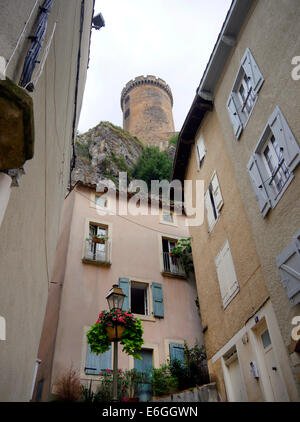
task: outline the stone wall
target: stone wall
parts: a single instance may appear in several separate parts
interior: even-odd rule
[[[123,128],[128,131],[133,135],[138,137],[143,143],[151,145],[156,145],[163,149],[167,147],[168,141],[175,133],[172,110],[173,100],[172,94],[169,86],[161,79],[151,76],[144,77],[140,76],[127,83],[121,94],[121,107],[123,111]]]
[[[179,393],[161,396],[156,396],[152,397],[151,402],[219,402],[220,400],[216,384],[212,383],[200,387],[196,387],[192,389],[185,390]]]

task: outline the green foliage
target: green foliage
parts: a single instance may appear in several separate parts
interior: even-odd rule
[[[173,162],[168,156],[165,151],[160,151],[158,147],[154,146],[146,146],[143,150],[133,171],[133,178],[143,180],[147,183],[149,189],[151,186],[151,180],[170,180]]]
[[[88,143],[84,143],[80,141],[77,139],[75,144],[76,152],[80,157],[85,158],[91,159],[91,157],[89,153],[89,145]]]
[[[193,261],[192,257],[191,240],[190,238],[184,238],[186,239],[181,239],[177,242],[176,247],[172,249],[172,256],[173,256],[181,260],[181,261],[187,275],[190,271],[194,271]]]
[[[176,146],[178,141],[178,137],[179,135],[177,134],[173,136],[169,139],[169,142],[168,140],[169,145],[173,145]]]
[[[170,367],[170,371],[172,375],[178,379],[178,388],[181,390],[190,388],[208,383],[209,383],[209,378],[206,361],[206,355],[205,351],[204,346],[199,346],[197,343],[192,347],[190,349],[186,342],[184,345],[184,350],[185,362],[183,363],[175,359],[171,362]]]
[[[141,349],[142,345],[144,342],[142,337],[143,333],[143,330],[141,321],[130,313],[125,311],[113,310],[115,311],[103,311],[99,314],[99,318],[87,333],[87,339],[93,353],[99,354],[108,351],[111,343],[107,334],[106,327],[113,327],[117,325],[125,326],[125,330],[120,341],[123,346],[123,352],[138,359],[142,359],[138,353]]]
[[[164,364],[157,368],[152,368],[151,375],[151,383],[154,396],[155,395],[162,395],[171,393],[177,390],[178,386],[178,379],[171,374],[168,364]]]

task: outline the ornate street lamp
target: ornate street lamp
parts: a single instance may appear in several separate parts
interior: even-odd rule
[[[122,310],[123,305],[125,297],[126,296],[118,285],[114,284],[106,297],[110,311],[117,310]],[[112,340],[114,344],[113,363],[113,397],[112,401],[117,401],[117,391],[118,383],[117,385],[118,377],[118,342],[120,338],[120,333],[118,333],[118,327],[119,326],[115,325],[115,332]]]

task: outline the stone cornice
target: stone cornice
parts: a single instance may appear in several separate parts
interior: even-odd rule
[[[171,105],[173,106],[173,98],[171,90],[168,84],[163,80],[152,75],[148,75],[146,76],[139,76],[134,79],[131,80],[126,84],[121,93],[121,108],[123,111],[123,102],[128,93],[134,88],[139,86],[142,85],[149,85],[156,86],[164,90],[168,95],[171,101]]]

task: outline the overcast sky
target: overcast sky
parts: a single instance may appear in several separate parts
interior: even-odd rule
[[[86,86],[78,129],[82,133],[93,127],[103,120],[122,126],[122,112],[120,106],[120,95],[123,88],[128,81],[140,75],[154,75],[163,79],[168,83],[172,91],[174,100],[173,111],[175,130],[179,132],[191,105],[197,88],[232,0],[96,0],[95,9],[95,14],[101,12],[105,21],[105,27],[98,31],[92,30],[90,65],[88,71]]]

